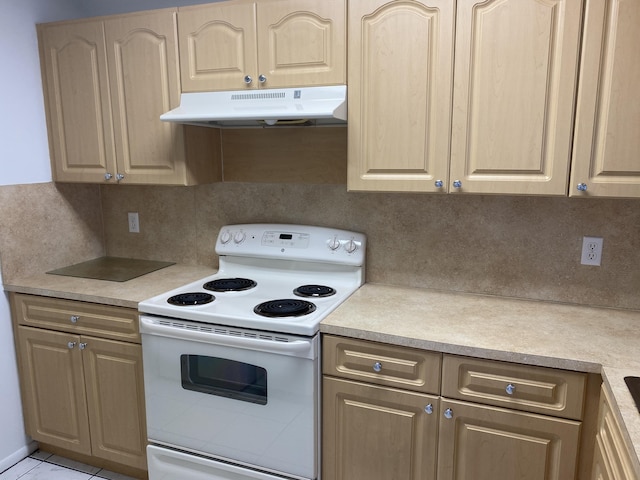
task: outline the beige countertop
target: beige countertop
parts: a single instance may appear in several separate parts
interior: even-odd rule
[[[46,296],[133,308],[137,308],[139,302],[143,300],[213,274],[217,270],[207,267],[176,264],[124,282],[119,282],[53,275],[44,273],[5,282],[4,289],[7,291]]]
[[[371,284],[365,284],[321,323],[320,332],[447,353],[601,374],[616,404],[614,408],[626,429],[624,433],[630,446],[635,450],[634,466],[640,477],[640,415],[624,382],[624,376],[640,376],[640,311],[619,310],[446,292]]]

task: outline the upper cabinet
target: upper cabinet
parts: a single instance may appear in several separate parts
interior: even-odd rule
[[[251,2],[240,0],[183,8],[179,9],[178,22],[182,92],[189,92],[262,88],[275,88],[318,85],[346,84],[346,7],[345,0],[286,0]]]
[[[180,85],[178,69],[175,10],[160,10],[105,18],[39,25],[43,77],[54,180],[62,182],[123,183],[138,184],[187,184],[216,180],[213,160],[207,161],[201,156],[194,154],[192,163],[187,163],[183,126],[159,121],[160,115],[179,104]]]
[[[571,156],[572,124],[582,17],[582,0],[459,0],[453,12],[453,2],[433,0],[416,1],[352,0],[349,11],[349,189],[357,190],[566,195],[568,170]]]
[[[588,0],[586,5],[585,26],[576,117],[573,163],[569,192],[570,196],[640,197],[640,104],[637,100],[637,90],[640,83],[640,4],[637,0]]]
[[[62,181],[102,182],[106,173],[115,174],[115,147],[113,141],[113,131],[103,22],[98,20],[69,24],[39,25],[39,31],[43,79],[46,104],[50,150],[54,179]]]
[[[580,41],[582,0],[458,0],[457,7],[450,182],[450,192],[566,195],[567,177],[571,157],[572,123]]]
[[[446,189],[448,175],[454,23],[454,3],[449,0],[399,1],[377,0],[351,0],[349,4],[348,89],[348,189],[355,190],[431,192]]]

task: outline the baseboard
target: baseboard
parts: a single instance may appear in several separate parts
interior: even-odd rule
[[[32,453],[37,450],[38,446],[37,442],[32,441],[28,444],[23,446],[16,451],[4,458],[0,459],[0,473],[6,470],[20,461]]]

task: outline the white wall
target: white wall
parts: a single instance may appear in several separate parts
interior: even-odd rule
[[[77,9],[70,0],[1,0],[2,12],[0,16],[0,63],[3,67],[0,77],[0,103],[2,110],[0,117],[0,189],[4,185],[50,182],[51,177],[35,23],[78,17]],[[7,297],[4,292],[0,294],[0,473],[27,454],[32,447],[24,432],[9,307]]]
[[[3,67],[3,74],[0,78],[0,103],[3,107],[3,113],[0,117],[0,185],[50,182],[51,177],[38,52],[35,23],[73,17],[79,15],[71,0],[23,0],[17,1],[3,0],[0,18],[0,63]]]

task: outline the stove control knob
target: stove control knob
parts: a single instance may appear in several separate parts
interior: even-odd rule
[[[232,236],[230,232],[229,231],[225,231],[221,234],[220,238],[220,242],[223,244],[226,244],[231,240]]]
[[[336,250],[341,246],[340,241],[336,238],[338,237],[333,237],[333,239],[329,240],[328,245],[328,246],[330,249],[335,251]]]
[[[356,243],[352,238],[349,242],[346,243],[344,247],[345,249],[348,253],[352,253],[357,250],[358,247]]]
[[[233,239],[236,244],[240,244],[241,243],[246,239],[246,235],[244,232],[240,231],[234,235]]]

